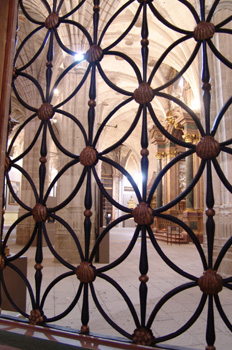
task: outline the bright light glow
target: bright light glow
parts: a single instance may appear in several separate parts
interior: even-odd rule
[[[142,187],[142,173],[140,172],[136,173],[133,175],[133,178],[138,187],[138,188],[141,193]]]
[[[51,181],[54,179],[58,172],[57,169],[53,168],[51,170],[51,175],[50,173],[51,179]]]
[[[178,84],[179,85],[181,89],[183,89],[184,83],[184,81],[182,77],[181,77]]]
[[[140,185],[142,182],[142,174],[140,173],[135,173],[133,176],[134,180],[137,185]]]
[[[200,109],[200,100],[195,98],[196,99],[193,99],[191,103],[191,107],[190,108],[195,111],[201,110]]]
[[[84,59],[84,54],[80,52],[78,53],[76,53],[74,57],[75,59],[75,61],[80,61]]]
[[[56,87],[54,90],[55,91],[53,91],[55,96],[58,96],[59,95],[59,91]]]
[[[135,172],[137,173],[133,173],[133,179],[137,186],[140,192],[141,192],[142,188],[142,173],[140,172]],[[123,185],[124,189],[127,187],[131,187],[131,184],[129,180],[128,180],[126,176],[124,176],[123,179]]]

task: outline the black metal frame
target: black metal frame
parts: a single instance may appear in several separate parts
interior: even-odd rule
[[[155,0],[129,0],[112,16],[99,36],[98,30],[101,0],[93,0],[93,34],[89,33],[81,24],[70,19],[72,14],[77,13],[85,3],[85,0],[80,1],[72,11],[59,19],[57,24],[48,28],[41,47],[28,63],[21,67],[19,63],[20,53],[26,43],[43,28],[46,24],[31,17],[28,13],[23,0],[18,0],[21,10],[28,21],[36,25],[35,29],[26,37],[18,48],[15,57],[15,72],[12,84],[14,93],[20,104],[33,113],[17,130],[6,153],[9,164],[5,174],[9,189],[15,200],[27,213],[19,218],[8,230],[1,248],[2,267],[0,271],[1,283],[6,294],[15,308],[25,317],[31,320],[31,316],[18,307],[7,291],[4,281],[4,267],[9,266],[17,272],[26,284],[31,300],[32,310],[39,310],[41,317],[40,324],[48,324],[64,317],[73,309],[83,293],[83,304],[81,320],[84,327],[82,331],[86,331],[89,321],[89,291],[92,296],[98,310],[109,324],[128,339],[141,344],[144,340],[142,334],[140,340],[115,323],[102,308],[94,287],[94,278],[100,278],[109,283],[119,292],[126,303],[134,321],[135,327],[140,333],[145,332],[149,339],[146,345],[155,344],[174,338],[189,329],[200,315],[208,299],[208,320],[206,330],[206,342],[212,350],[215,342],[215,334],[213,301],[227,327],[232,331],[232,326],[221,305],[218,293],[203,292],[199,305],[187,323],[175,332],[156,338],[152,335],[151,328],[157,314],[164,304],[176,294],[198,285],[199,276],[194,276],[181,269],[166,256],[153,234],[150,223],[139,221],[132,239],[126,250],[116,261],[99,268],[93,265],[96,252],[102,240],[109,231],[119,223],[136,216],[133,211],[119,203],[107,193],[98,175],[95,167],[97,160],[108,163],[128,178],[139,203],[144,202],[149,206],[157,187],[169,169],[179,161],[196,152],[196,145],[188,143],[174,137],[160,123],[149,100],[139,104],[137,113],[130,127],[116,143],[101,152],[97,152],[97,145],[106,124],[122,107],[134,100],[134,92],[124,90],[116,86],[103,71],[101,60],[108,55],[114,55],[126,60],[135,72],[139,86],[143,83],[150,85],[165,58],[178,45],[194,37],[194,33],[175,26],[163,17],[157,10]],[[214,195],[211,170],[212,164],[225,187],[231,192],[232,187],[224,175],[216,158],[218,154],[211,156],[207,155],[202,158],[201,164],[193,180],[181,194],[169,203],[152,211],[152,216],[163,218],[177,224],[185,230],[192,240],[201,258],[203,271],[217,270],[221,262],[232,243],[232,237],[226,242],[213,265],[213,251],[215,226],[213,217]],[[92,59],[86,54],[84,58],[88,63],[84,77],[69,97],[53,107],[52,114],[40,122],[38,129],[30,145],[19,157],[12,159],[10,153],[20,132],[39,115],[39,110],[25,102],[18,91],[15,83],[18,77],[28,80],[37,88],[42,104],[51,104],[53,100],[53,91],[71,69],[78,65],[78,60],[65,69],[52,87],[51,84],[54,40],[69,55],[75,54],[61,42],[57,29],[61,23],[76,26],[89,43],[90,48],[95,48],[97,59]],[[174,102],[186,111],[195,123],[203,140],[205,136],[214,137],[221,121],[232,102],[232,96],[227,102],[216,117],[212,129],[210,129],[210,122],[213,117],[210,112],[210,67],[208,63],[208,49],[228,68],[232,68],[232,64],[217,50],[210,38],[195,41],[196,46],[182,70],[167,83],[153,90],[153,97],[161,97]],[[46,209],[46,215],[54,219],[66,228],[75,241],[77,253],[82,262],[89,262],[90,273],[94,272],[94,277],[86,281],[80,278],[80,284],[74,299],[68,308],[62,313],[51,318],[47,318],[43,308],[47,296],[55,284],[69,276],[77,274],[77,268],[63,259],[55,250],[48,237],[44,217],[40,220],[36,218],[33,210],[14,193],[8,172],[11,167],[17,168],[24,176],[29,183],[36,203],[41,205],[40,210]],[[82,134],[87,147],[89,146],[98,159],[90,165],[83,163],[83,171],[73,191],[63,202],[52,208],[46,208],[47,199],[53,186],[65,172],[80,161],[80,156],[65,149],[56,137],[51,120],[55,113],[71,119],[77,126]],[[205,254],[197,237],[188,225],[172,215],[165,214],[166,210],[171,208],[190,193],[201,177],[205,169],[207,173],[206,214],[207,215],[206,228],[208,250]],[[155,250],[172,269],[190,281],[170,291],[155,305],[146,322],[146,310],[148,286],[146,277],[149,271],[147,252],[147,233]],[[183,75],[200,52],[202,48],[202,74],[205,129],[195,113],[181,101],[169,94],[165,93],[165,89],[170,86]],[[41,161],[39,172],[39,189],[37,189],[31,176],[21,167],[15,163],[29,153],[42,133],[42,141],[39,159],[47,158],[47,139],[50,135],[59,150],[71,159],[59,172],[46,191],[44,187],[46,176],[46,163]],[[147,149],[149,144],[147,126],[148,111],[157,128],[172,142],[188,150],[172,159],[156,178],[149,193],[147,193],[148,170],[149,164]],[[133,249],[141,231],[141,255],[138,259],[139,271],[141,275],[139,292],[141,305],[141,315],[138,315],[132,302],[121,286],[105,273],[124,261]],[[106,156],[118,147],[130,136],[140,119],[142,120],[141,146],[141,170],[143,174],[143,184],[141,193],[131,175],[119,164]],[[100,190],[111,204],[126,214],[111,222],[103,231],[90,251],[91,223],[92,194],[91,189],[91,181],[95,181]],[[149,76],[147,70],[149,51],[148,47],[149,27],[147,11],[151,12],[165,26],[181,34],[181,38],[172,43],[160,57]],[[106,116],[95,135],[94,128],[96,121],[95,115],[96,103],[96,78],[97,70],[110,89],[128,97]],[[67,205],[79,191],[85,179],[87,179],[85,199],[83,205],[86,214],[84,219],[85,241],[84,249],[80,243],[78,237],[70,225],[59,216],[59,211]],[[130,32],[139,16],[142,16],[141,45],[142,72],[129,55],[122,52],[114,51],[114,47]],[[35,227],[28,242],[18,254],[8,257],[4,255],[4,250],[14,228],[21,222],[31,216],[35,217]],[[43,257],[42,236],[44,237],[52,254],[67,268],[67,272],[63,274],[50,283],[45,292],[41,296],[42,268]],[[133,3],[137,3],[138,8],[133,20],[123,34],[101,52],[99,48],[108,29],[116,17]],[[61,108],[77,94],[90,76],[88,122],[88,131],[84,128],[80,120]],[[26,277],[12,263],[29,249],[34,239],[38,239],[35,260],[37,267],[35,275],[35,292]],[[33,76],[25,71],[38,58],[48,40],[46,79],[46,89]],[[199,0],[200,16],[188,1],[180,0],[196,21],[196,26],[203,22],[210,22],[220,0],[215,0],[207,16],[205,9],[205,0]],[[64,0],[54,1],[52,9],[46,0],[41,0],[47,9],[48,15],[57,14],[58,16]],[[231,30],[223,28],[231,19],[230,17],[215,26],[215,32],[231,34]],[[220,151],[231,154],[232,139],[220,143]],[[223,287],[232,289],[232,277],[223,279]]]

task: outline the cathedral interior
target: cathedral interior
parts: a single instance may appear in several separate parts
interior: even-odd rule
[[[87,63],[82,57],[88,47],[88,43],[75,26],[60,25],[58,29],[59,37],[72,54],[64,52],[54,45],[54,59],[52,70],[52,85],[67,67],[80,60],[68,74],[54,89],[52,104],[57,105],[66,99],[83,77],[86,71]],[[153,108],[160,123],[172,135],[179,139],[196,144],[200,139],[200,134],[186,111],[173,101],[156,96]],[[190,183],[199,166],[199,160],[194,155],[192,159],[186,158],[167,173],[159,186],[159,191],[153,195],[152,207],[164,205],[177,196],[186,188],[186,181]],[[182,146],[174,144],[160,132],[149,117],[147,123],[149,142],[149,161],[148,188],[160,172],[170,160],[185,150]],[[186,73],[165,89],[165,91],[192,108],[200,119],[200,98],[198,62],[196,58]],[[119,163],[129,173],[135,174],[136,183],[141,187],[142,178],[138,142],[141,132],[142,120],[140,119],[130,136],[116,148],[109,152],[110,159]],[[105,124],[97,146],[98,151],[107,149],[123,137],[124,131],[128,129],[136,113],[138,104],[134,101],[126,105]],[[112,193],[116,200],[127,206],[129,202],[134,208],[138,202],[132,188],[125,176],[109,165],[98,162],[98,171],[108,191]],[[170,54],[160,66],[152,82],[152,89],[166,84],[180,72],[195,45],[195,39],[185,42]],[[110,56],[104,57],[101,63],[105,73],[112,83],[121,89],[133,92],[137,87],[137,77],[122,56]],[[203,240],[202,216],[203,206],[203,186],[201,180],[189,196],[172,208],[170,212],[182,217],[193,211],[192,225]],[[83,148],[83,140],[78,129],[72,127],[71,121],[56,113],[52,119],[53,129],[57,138],[70,152],[79,154]],[[178,38],[178,33],[167,33],[164,37],[164,29],[157,20],[151,19],[149,31],[156,34],[149,37],[149,57],[147,68],[149,75],[165,48]],[[109,94],[108,87],[99,75],[97,81],[97,103],[95,131],[101,126],[105,118],[122,100],[122,96],[116,90]],[[125,54],[129,48],[131,59],[141,68],[141,58],[138,54],[140,42],[142,20],[140,16],[126,38],[117,45],[117,50]],[[139,6],[135,1],[113,24],[104,37],[102,47],[108,47],[116,35],[120,36],[134,17]],[[46,28],[36,33],[36,40],[29,40],[17,56],[15,63],[16,70],[27,64],[38,51],[46,36]],[[49,186],[66,161],[53,141],[48,146],[47,184]],[[85,127],[85,116],[88,112],[88,87],[84,86],[78,95],[73,97],[72,103],[66,103],[66,110],[78,117]],[[37,108],[41,103],[35,85],[27,81],[26,85],[22,77],[17,77],[15,84],[18,94],[26,102]],[[158,3],[159,10],[165,18],[169,18],[174,23],[179,20],[187,31],[194,27],[194,19],[187,19],[183,5],[177,17],[174,2],[172,6]],[[30,145],[32,132],[39,126],[35,121],[19,134],[11,150],[11,157],[16,158]],[[11,104],[11,118],[17,123],[10,134],[9,143],[20,125],[29,117],[31,112],[22,105],[13,92]],[[96,217],[96,225],[105,227],[107,214],[112,221],[121,215],[120,210],[109,203],[104,197],[98,198],[100,211]],[[47,50],[43,50],[34,63],[24,70],[29,74],[33,74],[44,89],[45,84],[46,68],[44,64]],[[66,174],[67,178],[65,190],[61,182],[55,185],[49,198],[52,203],[62,201],[68,186],[71,191],[80,170],[72,174]],[[17,40],[18,47],[33,29],[35,25],[26,21],[23,14],[19,13]],[[27,187],[23,182],[21,173],[13,168],[10,175],[14,185],[18,187],[17,191],[32,204],[33,198],[28,198]],[[89,26],[86,16],[90,11],[92,1],[86,1],[78,13],[74,13],[71,18],[85,27]],[[35,165],[38,149],[23,159],[23,168],[30,170],[32,177],[38,181],[38,170]],[[105,1],[102,9],[103,13],[99,23],[99,32],[107,20],[122,4],[117,2],[112,5]],[[5,217],[5,224],[12,224],[18,216],[19,208],[9,197]],[[41,7],[23,2],[25,7],[30,15],[41,22],[45,20],[46,10]],[[25,227],[18,228],[17,242],[25,243],[30,233],[30,223],[25,223],[29,230]],[[62,16],[70,11],[70,3],[65,1],[61,8]],[[75,212],[81,199],[77,197],[70,205]],[[157,222],[158,230],[167,229],[168,222]],[[62,140],[61,129],[65,130],[69,137]],[[135,226],[134,221],[121,224]],[[148,12],[148,18],[153,15]]]
[[[120,263],[129,255],[137,239],[141,239],[141,255],[138,259],[140,280],[141,323],[137,330],[143,329],[149,339],[147,346],[157,342],[145,323],[146,289],[148,267],[146,247],[148,239],[175,271],[180,272],[161,251],[159,244],[179,245],[183,252],[186,246],[196,245],[205,271],[218,270],[225,286],[231,290],[232,257],[231,242],[232,223],[231,176],[231,99],[229,87],[231,83],[231,17],[232,5],[229,1],[125,0],[20,0],[16,33],[7,145],[6,149],[2,236],[3,255],[8,252],[10,265],[15,260],[9,255],[15,244],[20,251],[15,255],[20,258],[31,247],[35,248],[35,297],[29,321],[39,325],[43,319],[42,305],[54,283],[48,286],[41,303],[43,249],[49,248],[53,262],[64,266],[81,281],[75,300],[79,298],[83,289],[83,305],[88,304],[88,284],[93,295],[93,281],[104,273]],[[132,240],[122,255],[113,262],[109,261],[109,243],[104,243],[113,229],[134,232]],[[88,307],[83,307],[81,333],[88,334]],[[95,270],[94,263],[101,263],[101,254],[107,257],[107,266]],[[126,331],[118,331],[137,344],[143,344],[142,340],[137,340],[136,332],[130,337]],[[200,285],[200,281],[184,272],[184,276]],[[212,337],[208,336],[208,349],[214,349]],[[206,290],[203,295],[213,295],[219,293]],[[132,309],[131,305],[123,291],[117,287]],[[225,316],[228,327],[231,331],[231,322]],[[34,321],[38,309],[40,321]],[[155,306],[149,323],[156,311]]]

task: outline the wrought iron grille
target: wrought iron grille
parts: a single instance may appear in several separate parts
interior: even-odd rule
[[[29,2],[24,0],[19,0],[20,15],[31,29],[17,46],[12,89],[25,114],[7,149],[5,167],[5,179],[12,197],[21,209],[19,217],[2,237],[0,261],[0,273],[3,290],[16,310],[22,314],[31,324],[49,325],[70,313],[82,297],[81,332],[88,333],[91,320],[89,313],[89,298],[91,294],[96,307],[108,323],[121,334],[136,344],[154,345],[176,337],[191,327],[207,307],[206,337],[207,349],[214,349],[215,339],[214,304],[230,332],[232,325],[221,304],[219,291],[223,288],[232,289],[232,277],[222,278],[217,271],[232,242],[230,236],[213,263],[213,253],[215,229],[214,190],[212,175],[212,165],[227,190],[231,193],[231,185],[221,169],[218,154],[224,152],[231,155],[231,139],[218,142],[215,138],[220,125],[232,101],[231,96],[216,116],[211,107],[211,94],[210,75],[213,56],[228,68],[232,68],[231,62],[219,52],[213,40],[217,33],[231,34],[231,29],[227,29],[231,16],[216,24],[212,20],[221,0],[216,0],[206,9],[204,0],[196,1],[196,7],[188,0],[177,1],[195,22],[195,28],[187,30],[171,22],[160,10],[158,0],[129,0],[116,9],[117,1],[83,0],[70,2],[70,6],[63,10],[66,0]],[[163,251],[153,231],[154,222],[158,219],[167,220],[184,231],[194,244],[202,262],[203,276],[195,276],[177,266]],[[202,292],[200,303],[187,322],[176,331],[162,336],[154,336],[152,326],[162,307],[176,295],[197,286]],[[151,312],[147,314],[148,275],[155,277],[156,271],[150,271],[147,250],[148,238],[156,252],[172,270],[189,281],[171,290],[154,305]],[[202,177],[204,170],[206,174],[205,219],[207,248],[205,253],[194,229],[185,222],[167,212],[192,193]],[[170,169],[195,154],[199,158],[199,167],[190,182],[178,196],[167,203],[151,207],[152,200],[164,178]],[[200,136],[198,144],[175,136],[161,123],[155,112],[155,107],[158,97],[174,103],[187,114]],[[94,262],[100,243],[111,229],[133,217],[136,226],[132,240],[120,257],[110,263],[100,267]],[[172,143],[181,147],[183,151],[170,161],[159,173],[148,190],[149,152],[148,117],[162,135]],[[203,99],[201,118],[180,98],[174,96],[167,90],[186,73],[196,58],[201,62]],[[107,281],[123,298],[133,319],[135,330],[133,334],[124,329],[103,310],[94,286],[97,280]],[[141,236],[141,253],[138,259],[140,312],[138,312],[130,299],[130,295],[108,273],[127,259],[134,247]],[[140,122],[141,135],[137,145],[141,150],[142,189],[138,187],[132,174],[108,155],[128,139]],[[139,203],[134,209],[124,206],[114,196],[114,192],[106,191],[97,168],[100,162],[105,162],[127,178]],[[78,286],[76,296],[65,311],[52,317],[46,317],[45,300],[54,287],[71,275],[76,275]],[[50,217],[66,230],[66,235],[72,237],[80,262],[77,267],[61,256],[52,243],[47,231],[46,221]],[[192,51],[181,70],[164,83],[157,86],[156,77],[166,58],[178,47],[191,39],[195,43]],[[99,146],[107,125],[112,119],[117,120],[123,107],[136,102],[137,109],[130,126],[118,140],[104,150]],[[101,232],[92,246],[91,241],[95,236],[93,214],[95,196],[94,183],[110,204],[121,211],[122,215],[110,222]],[[176,33],[176,39],[166,49],[148,70],[149,52],[149,38],[157,35],[148,29],[154,19],[165,28]],[[136,86],[131,91],[118,86],[105,71],[104,61],[113,56],[125,61],[135,76]],[[25,283],[31,304],[31,313],[24,312],[14,301],[5,284],[5,267],[13,269]],[[82,204],[84,241],[82,242],[71,222],[67,222],[60,212],[73,201],[80,191],[85,191]],[[6,247],[14,229],[29,218],[33,218],[34,225],[29,238],[21,250],[13,256],[6,256]],[[43,290],[43,241],[44,239],[52,255],[68,270],[55,279]],[[78,174],[72,189],[62,201],[53,207],[47,204],[48,197],[67,172]],[[32,247],[36,241],[35,270],[35,287],[31,285],[26,276],[12,263]],[[108,88],[108,95],[115,93],[122,99],[107,115],[103,115],[100,125],[98,125],[98,93],[101,88],[98,83],[98,79]],[[69,120],[70,132],[77,127],[81,140],[73,151],[63,145],[62,140],[70,138],[68,134],[56,136],[56,121]],[[135,10],[133,18],[117,37],[116,31],[111,43],[105,46],[104,40],[110,27],[133,5]],[[126,52],[120,51],[120,45],[140,23],[141,35],[136,61],[130,55],[130,49]],[[12,167],[19,170],[31,194],[31,203],[15,192],[10,175]],[[62,155],[62,165],[53,179],[49,182],[47,169],[49,162],[49,148],[52,142]],[[56,103],[55,89],[60,88],[70,72],[79,68],[82,74],[70,87],[70,91],[63,91],[63,97]],[[27,133],[31,125],[30,141],[16,158],[11,156],[16,141],[20,135]],[[21,89],[29,85],[36,91],[37,105],[33,104]],[[27,168],[17,162],[29,158],[33,151],[37,162]],[[81,44],[84,49],[83,57],[73,60],[75,43]],[[35,51],[30,54],[29,60],[25,62],[26,44],[34,40]],[[73,33],[73,43],[67,43],[62,35],[65,30]],[[43,60],[43,70],[35,73],[34,66],[37,60]],[[86,22],[81,21],[87,7],[93,10]],[[41,30],[44,34],[43,40],[38,40],[37,35]],[[62,62],[60,52],[70,59]],[[80,95],[82,101],[75,104],[74,99]],[[90,98],[82,112],[85,97]],[[66,107],[74,103],[73,113]],[[83,89],[89,94],[83,97]],[[82,141],[86,145],[79,150]],[[57,65],[62,68],[62,72],[56,69]]]

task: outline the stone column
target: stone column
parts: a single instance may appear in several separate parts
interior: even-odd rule
[[[203,225],[202,210],[195,208],[194,197],[194,190],[186,195],[186,209],[183,213],[183,219],[193,231],[196,235],[201,243],[203,242]],[[185,142],[190,143],[195,143],[198,138],[198,133],[195,126],[192,121],[189,120],[188,116],[186,116],[185,121],[185,125],[184,138]],[[186,157],[186,188],[192,182],[194,174],[193,163],[193,155],[189,155],[191,156]]]
[[[41,135],[40,136],[36,143],[32,149],[29,153],[29,156],[25,156],[23,159],[22,167],[29,174],[33,181],[36,187],[37,191],[39,187],[39,169],[40,163],[39,161],[40,157]],[[16,243],[20,245],[25,245],[28,241],[32,233],[34,228],[35,222],[32,216],[22,221],[18,226],[17,224],[16,233]],[[24,176],[22,176],[21,187],[21,193],[20,200],[28,206],[32,208],[36,205],[36,200],[31,187],[29,183]],[[24,132],[23,145],[23,149],[26,150],[30,145],[32,140],[38,129],[40,122],[38,118],[34,118],[28,125],[28,128]],[[19,218],[27,212],[21,207],[19,209]],[[26,119],[32,114],[25,110]],[[37,104],[41,103],[39,100]]]
[[[72,228],[83,246],[84,248],[84,206],[86,186],[86,182],[84,182],[82,186],[74,198],[63,208],[56,213],[58,215],[64,219]],[[80,154],[86,145],[79,129],[69,117],[59,115],[57,125],[59,130],[60,140],[59,140],[64,148],[75,154]],[[56,224],[55,243],[55,249],[63,258],[72,263],[77,263],[79,260],[78,252],[73,239],[64,226],[57,222]],[[88,134],[88,105],[89,85],[87,82],[81,89],[63,108],[66,111],[70,113],[80,120],[86,131]],[[73,190],[78,182],[83,170],[83,166],[79,162],[77,165],[73,166],[63,174],[58,182],[57,191],[57,204],[62,203]],[[84,73],[83,69],[77,68],[70,71],[65,78],[63,88],[67,96],[72,93]],[[60,154],[59,161],[60,163],[59,170],[71,160],[65,154]],[[92,226],[92,238],[94,241],[94,221],[95,215],[91,216]],[[93,201],[94,204],[94,191],[92,191]]]
[[[193,178],[193,155],[189,155],[191,156],[186,157],[186,187],[192,182]],[[193,189],[186,197],[186,209],[192,209],[194,208],[193,195]],[[190,134],[186,134],[185,137],[185,141],[191,143],[192,143],[195,136],[196,135]]]
[[[162,184],[162,180],[157,187],[156,203],[156,207],[158,208],[162,206],[163,201]],[[160,153],[156,153],[157,161],[157,177],[162,170],[162,154]]]
[[[113,175],[113,194],[115,199],[120,203],[122,203],[122,197],[123,199],[122,193],[123,195],[122,180],[122,174],[116,169],[114,174]],[[113,206],[113,219],[116,219],[122,215],[122,214],[121,210]],[[122,227],[123,225],[123,223],[122,222],[118,224],[118,227]]]
[[[156,173],[156,177],[162,170],[162,159],[165,153],[166,147],[166,140],[164,136],[156,126],[155,125],[151,131],[150,129],[150,137],[151,143],[155,145],[156,149],[157,166]],[[157,208],[162,206],[163,204],[163,189],[162,187],[163,179],[158,186],[156,192],[156,206]]]
[[[214,207],[216,214],[214,217],[215,223],[214,257],[216,259],[221,249],[231,236],[232,230],[232,203],[231,194],[222,183],[214,170],[212,171],[213,180],[213,184],[215,204]],[[215,117],[229,98],[231,97],[231,91],[230,87],[232,83],[231,71],[209,51],[208,55],[209,61],[209,67],[211,79],[211,122],[213,123]],[[231,123],[232,113],[231,106],[222,118],[218,129],[215,135],[215,139],[219,142],[222,142],[231,138],[232,127]],[[229,61],[232,56],[231,36],[227,34],[213,36],[213,42],[221,54],[225,56]],[[215,24],[220,23],[231,15],[232,5],[231,1],[221,1],[217,6],[216,10],[211,22]],[[231,156],[227,153],[221,151],[217,159],[223,172],[229,183],[232,183]],[[220,273],[231,276],[232,272],[232,257],[230,249],[219,266]],[[231,24],[227,24],[224,28],[231,28]],[[206,240],[205,238],[205,249],[207,249]],[[208,3],[213,4],[212,0]],[[206,187],[203,191],[206,192]]]
[[[178,169],[177,165],[174,166],[172,166],[166,174],[164,178],[164,186],[166,189],[166,195],[164,199],[164,204],[166,204],[170,202],[179,195],[179,184]],[[176,157],[177,153],[175,147],[171,145],[173,144],[169,144],[165,153],[166,159],[166,164],[168,164],[172,159]],[[177,205],[176,205],[167,211],[170,213],[175,215],[177,212]]]

